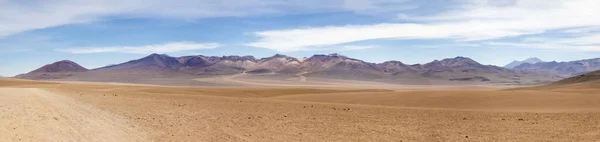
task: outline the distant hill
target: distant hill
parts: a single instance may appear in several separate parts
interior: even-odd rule
[[[532,83],[539,83],[557,80],[556,76],[507,69],[501,67],[481,64],[467,57],[459,57],[437,60],[424,64],[407,65],[399,61],[388,61],[381,63],[372,63],[334,53],[326,55],[320,54],[301,59],[279,54],[273,56],[258,59],[252,56],[205,56],[201,55],[177,57],[173,57],[162,54],[153,54],[139,59],[90,70],[84,68],[71,61],[62,61],[48,65],[36,70],[17,77],[29,79],[50,79],[119,82],[136,82],[168,80],[190,80],[194,78],[198,78],[246,73],[252,75],[258,75],[263,77],[276,76],[283,78],[298,77],[340,79],[350,80],[375,81],[410,84],[420,82],[431,84],[442,82],[450,82],[463,83],[467,82],[480,83],[507,83],[511,84]],[[49,73],[61,73],[57,75],[53,74],[49,78]]]
[[[31,73],[52,73],[71,72],[84,72],[88,70],[80,65],[72,61],[66,60],[62,60],[64,61],[60,61],[52,63],[53,64],[48,64],[35,70],[30,72]]]
[[[583,84],[600,86],[600,71],[595,71],[593,72],[586,73],[584,74],[575,76],[558,81],[551,84],[552,85],[570,85]]]
[[[162,54],[152,54],[141,59],[133,60],[124,63],[113,65],[108,66],[96,69],[93,70],[98,71],[112,71],[127,70],[132,71],[130,70],[147,71],[158,71],[177,70],[184,66],[176,59],[178,58],[171,57],[167,55]]]
[[[513,69],[515,67],[526,63],[533,64],[541,62],[543,62],[543,61],[537,58],[533,57],[534,58],[529,58],[522,61],[519,61],[515,60],[508,64],[504,66],[504,68]]]
[[[518,66],[514,67],[514,70],[543,73],[551,74],[569,77],[570,76],[580,75],[591,71],[600,70],[600,58],[593,59],[589,59],[573,61],[565,62],[558,62],[554,61],[550,62],[540,62],[533,64],[529,63],[525,63]]]
[[[31,79],[41,80],[44,79],[53,79],[69,77],[74,73],[76,73],[85,72],[89,70],[76,63],[72,61],[66,60],[62,60],[64,61],[60,61],[45,65],[44,66],[30,72],[26,74],[22,74],[17,76],[18,78]]]
[[[573,90],[588,91],[591,89],[596,89],[600,88],[600,71],[595,71],[591,72],[571,77],[554,82],[549,84],[527,88],[520,88],[527,90],[527,89],[548,90]]]

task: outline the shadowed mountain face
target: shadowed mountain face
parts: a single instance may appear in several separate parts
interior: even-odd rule
[[[537,58],[529,58],[527,59],[522,61],[518,61],[516,60],[504,66],[505,68],[512,69],[515,67],[526,63],[533,64],[541,62],[543,62],[543,61]]]
[[[180,63],[177,59],[178,58],[171,57],[167,55],[161,54],[152,54],[150,55],[140,59],[134,60],[119,64],[100,68],[96,69],[93,70],[98,71],[117,71],[121,70],[125,71],[130,70],[153,71],[155,71],[180,70],[178,69],[184,66],[184,65]]]
[[[418,71],[414,68],[399,61],[386,61],[386,62],[378,64],[377,65],[379,69],[388,74],[390,74],[394,76],[410,76],[416,74]]]
[[[600,70],[600,58],[591,59],[581,60],[566,62],[539,62],[534,64],[526,63],[515,67],[514,70],[533,72],[538,72],[543,73],[554,74],[564,76],[568,76],[579,75],[584,73],[593,71]]]
[[[320,55],[316,55],[300,60],[296,58],[278,54],[273,56],[259,59],[249,56],[194,56],[172,57],[167,55],[153,54],[143,58],[100,68],[91,71],[83,70],[79,70],[81,76],[93,76],[97,78],[108,75],[113,76],[121,76],[130,80],[135,80],[138,78],[185,78],[189,79],[220,75],[232,75],[241,73],[273,75],[293,77],[302,76],[316,78],[326,78],[355,80],[382,81],[405,80],[409,78],[414,79],[453,81],[494,82],[502,83],[521,82],[520,78],[532,76],[538,76],[538,74],[527,74],[495,66],[487,65],[483,65],[469,58],[463,57],[449,58],[441,60],[436,60],[430,63],[413,65],[407,65],[399,61],[389,61],[377,64],[363,61],[338,54]]]

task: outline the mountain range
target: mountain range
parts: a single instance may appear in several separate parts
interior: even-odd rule
[[[600,58],[595,58],[593,59],[588,59],[572,61],[564,62],[558,62],[554,61],[550,62],[525,63],[524,63],[513,68],[513,69],[518,71],[535,72],[541,73],[558,75],[566,77],[574,76],[583,74],[589,72],[593,71],[600,70]]]
[[[282,78],[299,76],[311,78],[343,79],[350,80],[372,81],[414,84],[418,82],[424,83],[449,82],[504,83],[518,84],[525,83],[537,83],[548,82],[560,79],[556,76],[525,71],[508,69],[491,65],[484,65],[465,57],[459,57],[437,60],[424,64],[407,65],[399,61],[388,61],[381,63],[372,63],[338,54],[324,55],[320,54],[301,59],[279,54],[269,57],[259,59],[252,56],[205,56],[201,55],[174,57],[162,54],[152,54],[143,58],[122,63],[89,70],[71,61],[61,61],[46,65],[29,73],[16,76],[19,78],[41,80],[65,80],[88,81],[129,82],[137,83],[146,80],[171,79],[176,80],[190,80],[194,78],[204,78],[217,76],[234,75],[243,73],[267,78],[278,77]]]
[[[533,64],[540,62],[544,62],[542,60],[534,57],[533,58],[529,58],[522,61],[519,61],[515,60],[508,64],[504,66],[505,68],[512,69],[515,67],[526,63]]]

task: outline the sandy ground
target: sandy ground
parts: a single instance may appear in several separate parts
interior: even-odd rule
[[[232,75],[212,77],[210,78],[199,78],[194,80],[199,82],[220,84],[229,86],[244,87],[279,88],[283,87],[286,88],[312,88],[331,89],[329,88],[339,89],[343,88],[350,89],[376,89],[399,90],[453,90],[451,89],[462,90],[466,89],[471,90],[480,90],[501,89],[519,87],[524,87],[522,86],[494,84],[472,84],[450,85],[418,85],[396,84],[368,81],[346,80],[333,79],[315,78],[310,78],[300,75],[297,77],[283,79],[279,78],[275,79],[267,79],[270,77],[254,77],[246,73]]]
[[[353,90],[343,89],[274,88],[180,87],[144,86],[106,84],[37,82],[14,80],[0,80],[0,131],[0,141],[594,141],[600,139],[600,91],[596,90],[575,91],[529,90],[478,90],[395,91],[376,89]]]

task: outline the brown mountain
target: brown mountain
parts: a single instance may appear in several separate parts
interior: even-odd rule
[[[31,73],[51,73],[70,72],[82,72],[87,71],[89,70],[76,63],[72,61],[66,60],[62,60],[64,61],[60,61],[52,63],[53,64],[48,64],[42,67],[30,72]]]
[[[575,76],[558,81],[548,85],[549,86],[561,87],[574,86],[582,86],[593,87],[595,88],[600,87],[600,71],[595,71],[591,72],[580,75]]]
[[[18,75],[17,77],[19,78],[30,79],[41,80],[52,79],[68,77],[75,73],[85,72],[89,70],[76,63],[72,61],[67,60],[63,60],[61,61],[60,61],[45,65],[44,66],[25,74]]]

